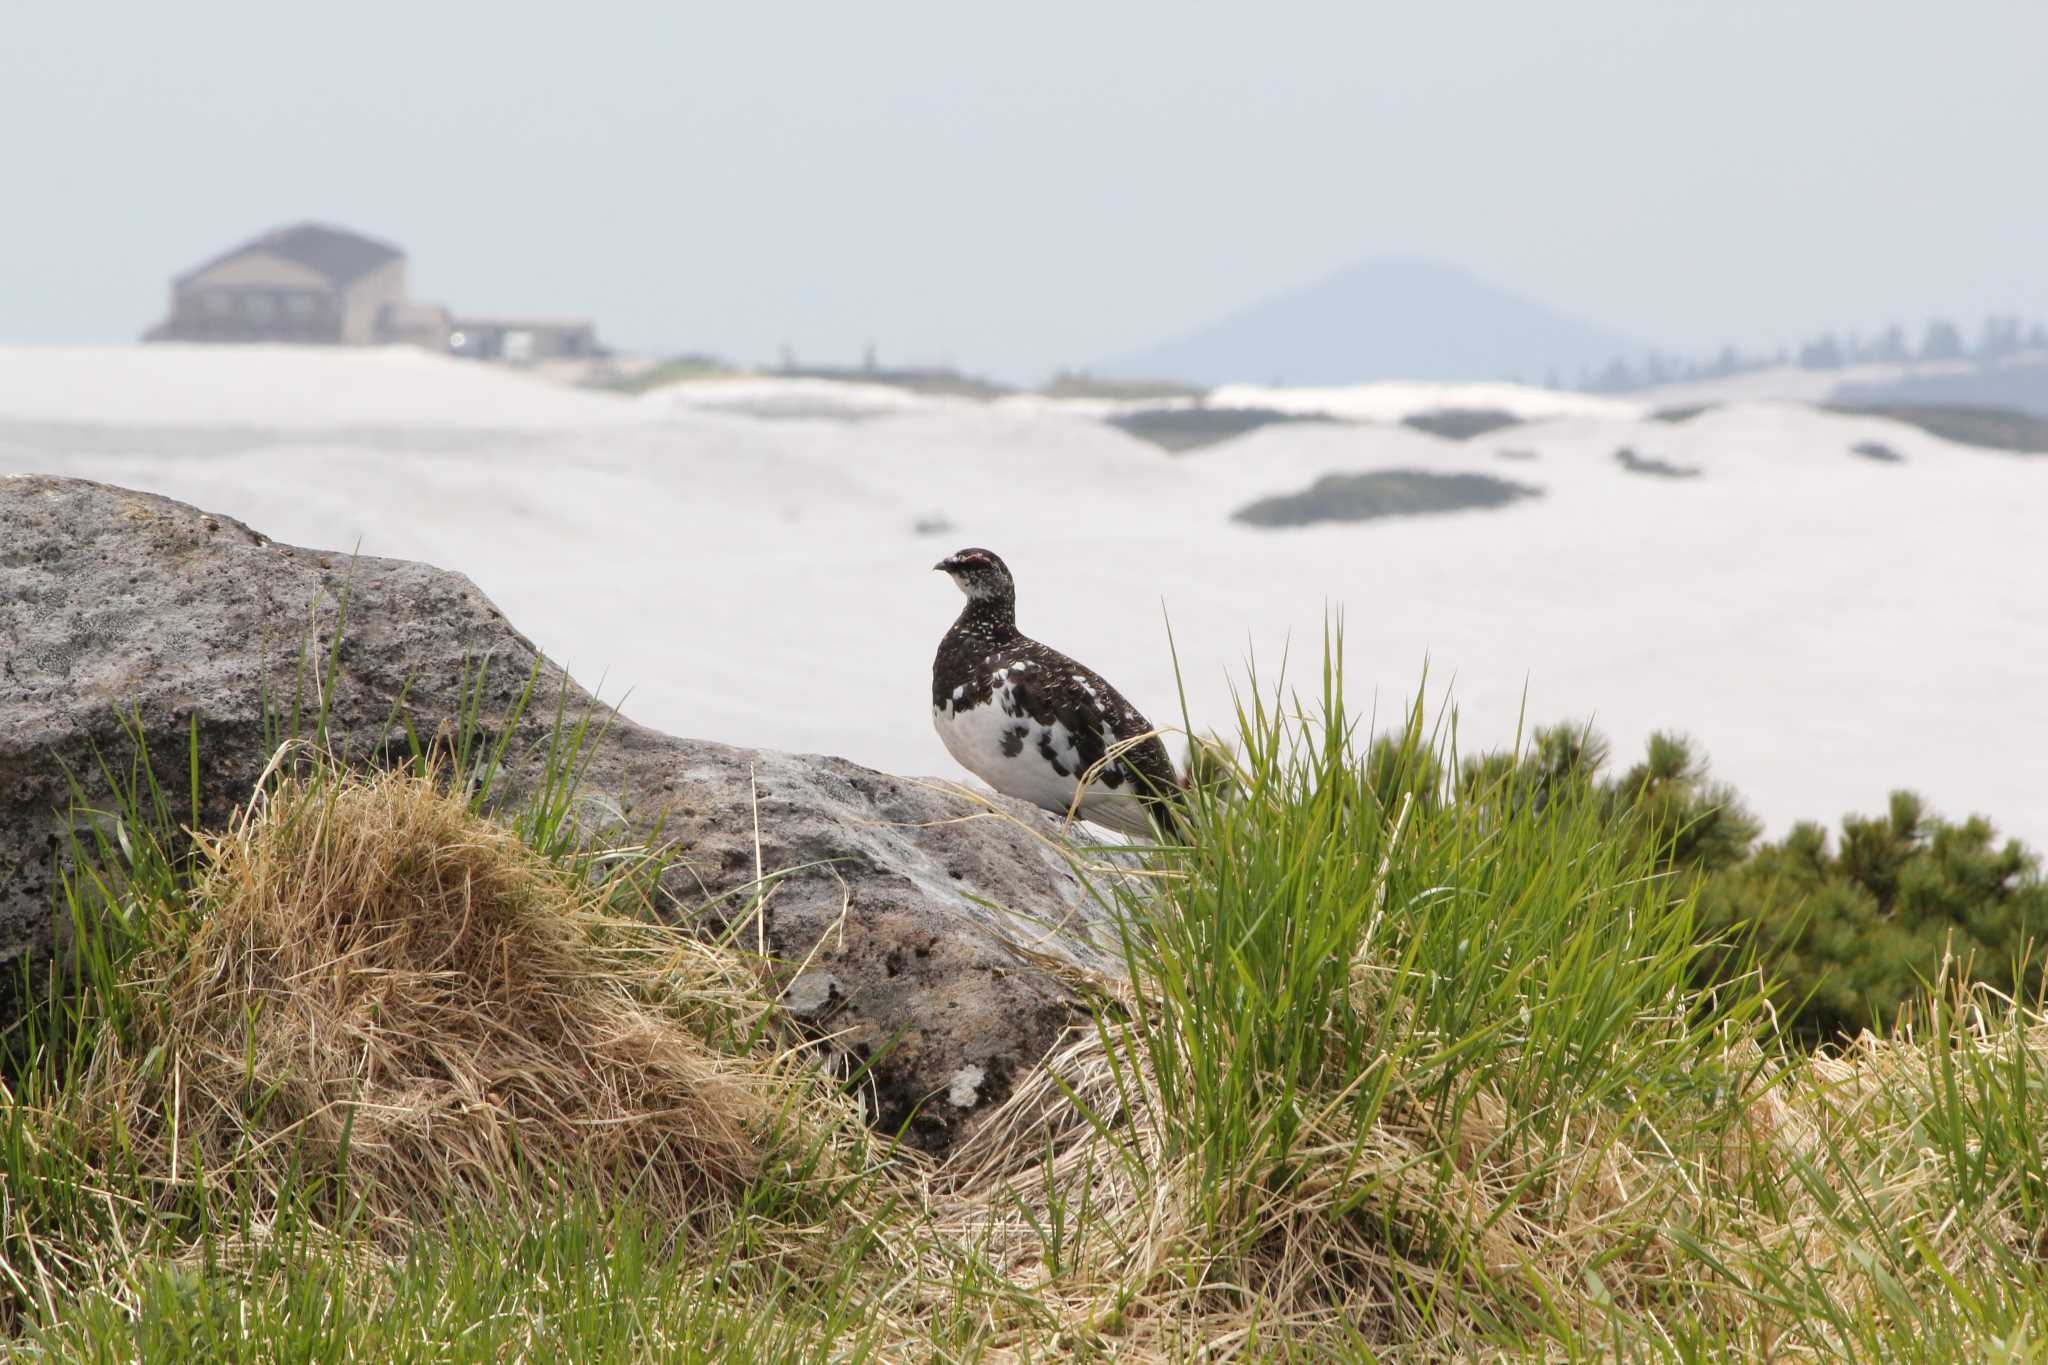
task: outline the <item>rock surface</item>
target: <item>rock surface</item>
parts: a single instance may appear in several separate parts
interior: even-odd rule
[[[483,728],[502,734],[538,655],[466,577],[419,563],[365,559],[277,544],[240,523],[169,500],[75,479],[0,477],[0,964],[47,948],[70,803],[67,770],[100,794],[96,753],[125,764],[132,750],[120,718],[132,708],[167,790],[185,792],[188,725],[198,724],[202,825],[217,824],[249,793],[268,760],[265,707],[289,709],[306,640],[319,661],[335,648],[336,675],[328,700],[330,746],[360,762],[408,752],[404,728],[392,720],[401,693],[414,731],[427,736],[462,713],[464,673],[486,659]],[[1032,808],[998,801],[1017,821],[965,818],[984,808],[954,791],[869,770],[840,759],[747,749],[658,733],[618,717],[593,748],[583,787],[638,831],[656,823],[682,859],[668,877],[679,915],[729,919],[745,914],[756,878],[756,810],[761,868],[776,878],[765,909],[765,943],[791,980],[788,1007],[872,1070],[862,1083],[877,1123],[932,1151],[947,1149],[1041,1057],[1070,1019],[1075,1001],[1058,974],[1064,965],[1116,971],[1112,936],[1058,849],[1056,824]],[[537,704],[512,726],[507,772],[515,785],[536,773],[563,675],[542,660]],[[572,717],[597,705],[567,682]],[[922,700],[907,698],[904,724],[922,724]]]

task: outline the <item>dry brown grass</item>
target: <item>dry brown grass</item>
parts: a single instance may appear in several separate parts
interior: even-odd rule
[[[2000,1339],[1929,1336],[1930,1323],[1967,1334],[1981,1286],[2003,1282],[2042,1252],[2039,1216],[2024,1217],[2011,1187],[1979,1208],[1958,1201],[1943,1139],[1929,1130],[1947,1063],[1966,1072],[2012,1056],[2048,1057],[2048,1018],[2016,1028],[1985,1008],[1942,1037],[1862,1038],[1848,1049],[1764,1065],[1719,1119],[1683,1133],[1588,1113],[1539,1150],[1501,1142],[1510,1120],[1498,1099],[1483,1099],[1447,1125],[1411,1103],[1391,1103],[1368,1133],[1332,1121],[1296,1153],[1301,1178],[1281,1190],[1246,1171],[1247,1218],[1222,1241],[1198,1217],[1204,1194],[1194,1162],[1174,1158],[1156,1096],[1132,1061],[1096,1033],[1077,1034],[927,1186],[936,1224],[950,1241],[977,1245],[1055,1315],[1063,1344],[1123,1361],[1263,1359],[1282,1344],[1302,1358],[1348,1358],[1363,1345],[1404,1360],[1577,1359],[1569,1343],[1628,1343],[1621,1355],[1680,1353],[1672,1331],[1704,1332],[1747,1359],[1863,1359],[1911,1344],[1939,1359],[1989,1358]],[[1036,1360],[1049,1341],[1042,1325],[1021,1322],[990,1337],[992,1359]],[[1053,1203],[1075,1207],[1085,1189],[1091,1229],[1065,1237],[1058,1274],[1049,1268]],[[1551,1326],[1544,1337],[1503,1345],[1516,1308]],[[1120,1122],[1100,1132],[1072,1119],[1069,1097]],[[1047,1168],[1032,1133],[1045,1121],[1064,1134]],[[1754,1041],[1730,1050],[1764,1063]]]
[[[1087,1031],[1053,1056],[931,1181],[928,1198],[949,1239],[977,1245],[1056,1312],[1075,1341],[1119,1360],[1260,1359],[1283,1340],[1310,1357],[1342,1358],[1364,1344],[1409,1348],[1421,1358],[1459,1359],[1488,1354],[1489,1331],[1459,1300],[1518,1295],[1532,1311],[1544,1295],[1596,1332],[1603,1309],[1583,1283],[1583,1266],[1601,1257],[1607,1295],[1629,1296],[1676,1269],[1671,1247],[1640,1244],[1657,1202],[1672,1197],[1671,1183],[1652,1161],[1618,1146],[1614,1124],[1590,1118],[1559,1151],[1533,1153],[1500,1143],[1506,1118],[1497,1102],[1476,1104],[1447,1126],[1407,1099],[1389,1104],[1369,1130],[1358,1132],[1334,1112],[1310,1132],[1296,1153],[1296,1177],[1245,1170],[1236,1219],[1220,1229],[1204,1221],[1214,1195],[1194,1157],[1176,1154],[1170,1121],[1140,1060],[1113,1036]],[[1044,1339],[1027,1326],[1003,1347],[1028,1360]],[[1055,1202],[1066,1205],[1070,1228],[1059,1247],[1050,1246]],[[1074,1100],[1115,1125],[1099,1130],[1075,1118]],[[1085,1191],[1089,1227],[1070,1227]],[[1046,1127],[1058,1135],[1049,1165],[1044,1164]]]
[[[207,867],[192,899],[204,908],[187,934],[146,949],[133,964],[138,994],[153,1002],[129,1047],[101,1050],[79,1090],[86,1137],[174,1189],[187,1180],[231,1182],[269,1194],[311,1174],[346,1168],[348,1194],[374,1222],[397,1229],[463,1195],[498,1201],[509,1190],[570,1175],[683,1220],[725,1203],[761,1169],[766,1138],[788,1127],[804,1082],[796,1068],[721,1048],[707,1033],[762,1016],[758,979],[740,958],[652,924],[636,924],[608,906],[620,883],[576,881],[432,780],[389,774],[353,779],[287,778],[252,804],[229,831],[203,841]]]

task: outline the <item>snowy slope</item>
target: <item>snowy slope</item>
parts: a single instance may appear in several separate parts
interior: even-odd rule
[[[1207,402],[1214,407],[1264,408],[1303,415],[1320,415],[1355,421],[1390,422],[1425,413],[1454,409],[1501,411],[1525,420],[1570,416],[1642,417],[1656,408],[1629,397],[1616,398],[1500,382],[1440,383],[1410,381],[1384,381],[1375,383],[1325,388],[1228,384],[1211,391]]]
[[[813,418],[850,419],[962,407],[972,400],[920,394],[888,385],[813,378],[745,375],[704,377],[663,386],[647,393],[638,401],[650,409],[680,412],[706,412],[765,418]]]
[[[730,741],[829,751],[898,772],[955,775],[926,718],[929,658],[959,599],[932,563],[965,543],[997,548],[1019,573],[1024,627],[1098,666],[1157,720],[1177,719],[1162,611],[1170,614],[1196,726],[1224,726],[1248,648],[1270,673],[1291,639],[1305,683],[1326,605],[1345,610],[1355,699],[1392,716],[1428,667],[1431,698],[1453,688],[1467,749],[1509,740],[1525,701],[1532,722],[1592,716],[1627,757],[1653,727],[1684,728],[1780,830],[1793,819],[1878,809],[1892,785],[1915,785],[1947,813],[1981,810],[2048,848],[2048,588],[2038,530],[2048,506],[2048,463],[1952,445],[1905,426],[1779,404],[1737,404],[1674,426],[1612,411],[1560,417],[1457,443],[1398,426],[1281,425],[1175,457],[1088,417],[1031,405],[922,404],[853,421],[772,419],[565,391],[466,364],[356,353],[0,347],[0,470],[44,470],[150,488],[240,517],[282,540],[432,560],[469,574],[541,645],[649,724]],[[1232,509],[1331,472],[1394,467],[1480,471],[1543,486],[1545,496],[1496,511],[1270,532],[1231,523]],[[1703,473],[1670,480],[1626,472],[1612,458],[1620,445]],[[1874,438],[1907,458],[1883,464],[1848,452]]]
[[[115,424],[158,423],[264,428],[330,428],[354,426],[489,428],[584,426],[629,415],[629,405],[617,396],[533,382],[499,369],[399,346],[372,349],[269,346],[222,347],[196,345],[0,347],[0,414],[13,418]]]

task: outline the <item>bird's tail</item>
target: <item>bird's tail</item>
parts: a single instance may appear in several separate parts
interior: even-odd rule
[[[1185,844],[1189,842],[1190,825],[1184,784],[1176,778],[1170,785],[1163,783],[1147,784],[1148,789],[1140,798],[1143,807],[1162,843]]]
[[[1155,796],[1147,803],[1154,823],[1163,841],[1172,844],[1184,844],[1188,842],[1187,832],[1189,828],[1184,805],[1184,794],[1176,788],[1170,795]]]

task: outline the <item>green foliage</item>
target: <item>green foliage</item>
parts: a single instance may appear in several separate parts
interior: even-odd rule
[[[1617,1133],[1636,1121],[1687,1130],[1702,1095],[1734,1084],[1717,1057],[1723,1031],[1742,1031],[1756,1004],[1733,993],[1702,1006],[1690,986],[1697,949],[1686,905],[1672,905],[1654,864],[1658,832],[1611,838],[1613,814],[1586,779],[1592,755],[1561,730],[1523,765],[1477,764],[1459,782],[1450,736],[1414,709],[1400,732],[1367,743],[1346,711],[1339,669],[1328,661],[1314,699],[1252,696],[1239,704],[1239,783],[1192,787],[1189,847],[1168,853],[1163,895],[1120,883],[1134,996],[1151,1002],[1137,1043],[1156,1091],[1163,1163],[1184,1172],[1193,1216],[1211,1246],[1242,1249],[1206,1271],[1231,1284],[1254,1283],[1294,1256],[1338,1265],[1391,1257],[1397,1313],[1433,1333],[1463,1319],[1518,1333],[1549,1330],[1538,1305],[1555,1292],[1537,1209],[1562,1219],[1580,1194],[1568,1167],[1590,1132]],[[1503,1203],[1469,1220],[1444,1212],[1473,1200],[1470,1165],[1513,1168]],[[1369,1134],[1413,1128],[1443,1145],[1407,1158],[1381,1155]],[[1507,1236],[1528,1247],[1525,1262],[1509,1267],[1487,1248]],[[1646,809],[1662,787],[1646,773],[1637,782]]]
[[[259,1249],[249,1264],[144,1262],[84,1295],[26,1335],[51,1358],[76,1361],[392,1362],[605,1361],[751,1362],[871,1359],[876,1331],[845,1282],[860,1265],[857,1244],[813,1286],[749,1263],[735,1233],[710,1246],[677,1242],[633,1207],[606,1208],[588,1197],[570,1196],[546,1216],[469,1209],[417,1237],[403,1254],[382,1262],[335,1256],[333,1243],[290,1236]]]
[[[1537,729],[1520,755],[1495,754],[1468,761],[1460,779],[1465,799],[1504,799],[1537,812],[1592,812],[1609,832],[1643,854],[1658,873],[1708,873],[1744,859],[1762,827],[1731,787],[1711,781],[1707,765],[1685,738],[1665,732],[1651,734],[1645,756],[1617,779],[1602,777],[1611,752],[1605,739],[1588,728],[1559,725]]]
[[[1605,776],[1610,754],[1606,741],[1589,729],[1557,726],[1538,729],[1520,754],[1494,754],[1467,761],[1460,778],[1461,800],[1499,801],[1547,815],[1592,811],[1609,834],[1646,854],[1675,901],[1694,894],[1702,983],[1730,981],[1761,968],[1781,1027],[1808,1045],[1889,1026],[1940,977],[2032,1001],[2043,991],[2039,950],[2048,939],[2048,891],[2034,856],[2015,840],[1999,841],[1992,824],[1978,816],[1954,824],[1934,816],[1912,792],[1895,792],[1883,817],[1845,817],[1836,851],[1823,827],[1803,822],[1778,842],[1755,845],[1762,826],[1730,787],[1715,782],[1689,742],[1668,732],[1651,735],[1644,757],[1616,778]]]
[[[1991,823],[1977,815],[1955,824],[1930,814],[1919,797],[1902,790],[1893,794],[1885,816],[1844,818],[1838,847],[1831,853],[1827,832],[1813,823],[1799,825],[1781,842],[1763,845],[1751,859],[1709,878],[1700,891],[1699,914],[1703,930],[1735,940],[1753,940],[1762,963],[1775,980],[1774,999],[1786,1028],[1811,1041],[1892,1025],[1944,973],[2010,997],[2038,1001],[2044,981],[2038,954],[2048,939],[2048,890],[2037,861],[2016,839],[2000,842]],[[1723,971],[1733,959],[1724,952],[1716,960]]]

